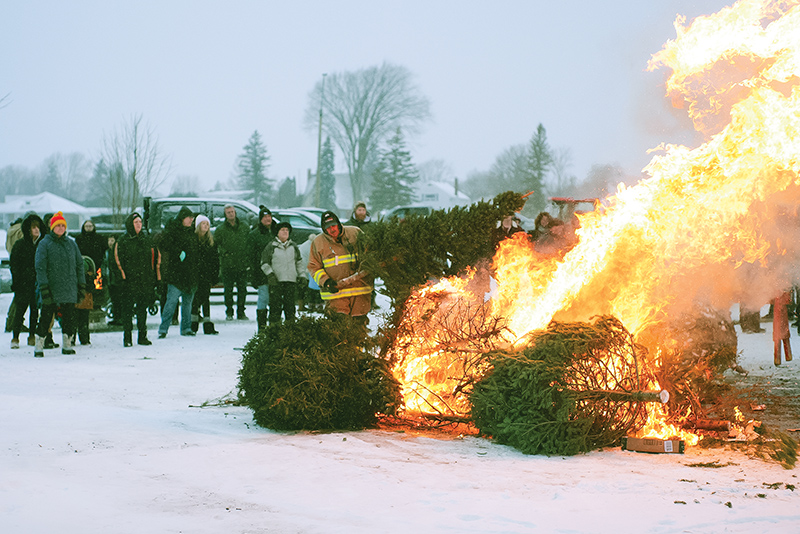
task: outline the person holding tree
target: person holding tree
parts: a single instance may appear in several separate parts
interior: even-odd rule
[[[323,233],[317,236],[312,243],[307,267],[310,274],[320,288],[320,294],[329,311],[366,319],[371,307],[372,279],[370,275],[360,269],[361,256],[364,252],[359,249],[358,237],[362,230],[353,226],[343,226],[335,213],[326,210],[321,217],[321,225]]]

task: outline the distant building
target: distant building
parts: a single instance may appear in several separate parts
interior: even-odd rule
[[[455,185],[445,182],[427,182],[415,184],[415,188],[416,203],[422,205],[429,206],[435,209],[448,209],[457,206],[463,206],[472,203],[471,199],[461,191],[457,191]]]

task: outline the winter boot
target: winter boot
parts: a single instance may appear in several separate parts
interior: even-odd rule
[[[72,347],[72,341],[71,337],[65,334],[62,334],[62,354],[67,355],[73,355],[77,353]]]
[[[18,338],[14,338],[11,340],[11,344],[10,348],[13,349],[19,349],[20,347],[19,339]]]
[[[191,314],[191,328],[192,332],[198,332],[199,326],[199,315],[195,314]]]
[[[44,356],[44,347],[45,337],[40,337],[42,336],[35,335],[34,356],[40,358]]]
[[[266,327],[267,323],[268,311],[267,309],[257,309],[257,317],[258,333],[262,332]]]
[[[147,334],[146,330],[142,331],[139,331],[138,338],[138,344],[140,345],[147,346],[152,345],[152,342],[147,338]]]
[[[44,342],[44,349],[49,349],[58,348],[60,344],[56,344],[53,339],[52,332],[51,330],[46,336]]]
[[[125,331],[124,333],[124,337],[123,346],[126,347],[132,347],[132,332],[130,331]]]
[[[35,346],[36,341],[36,337],[35,334],[29,334],[27,341],[27,344],[30,346]]]
[[[90,334],[88,326],[79,328],[78,332],[78,336],[81,345],[90,345]]]
[[[219,332],[215,330],[214,323],[210,321],[204,321],[203,324],[203,330],[204,334],[209,335],[214,335],[219,334]]]

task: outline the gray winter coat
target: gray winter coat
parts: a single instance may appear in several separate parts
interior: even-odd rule
[[[307,277],[302,258],[299,250],[296,244],[290,239],[282,243],[277,237],[265,247],[262,256],[262,263],[261,268],[265,275],[275,274],[279,282],[296,282],[299,277]]]
[[[58,237],[52,232],[44,236],[36,250],[35,266],[38,287],[45,285],[49,286],[54,302],[58,304],[77,303],[78,284],[85,285],[83,259],[75,240],[65,233],[62,237]]]

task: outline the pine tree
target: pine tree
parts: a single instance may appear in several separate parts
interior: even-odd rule
[[[335,183],[334,171],[335,169],[335,162],[334,151],[330,137],[327,137],[322,148],[320,164],[320,194],[318,207],[322,207],[329,209],[336,206]]]
[[[239,170],[238,179],[240,188],[254,191],[249,199],[257,205],[267,202],[273,197],[273,188],[272,181],[267,176],[268,162],[270,158],[267,154],[267,150],[257,129],[251,136],[248,142],[244,147],[244,152],[238,158],[237,166]]]
[[[536,132],[531,139],[528,149],[528,162],[525,185],[532,194],[528,199],[526,206],[526,211],[530,213],[536,213],[544,209],[546,205],[544,190],[545,177],[553,162],[552,154],[548,145],[545,127],[540,123],[537,128]]]
[[[370,196],[370,203],[375,211],[409,203],[414,200],[414,191],[412,186],[419,178],[418,172],[411,161],[411,156],[405,145],[405,141],[401,129],[397,128],[395,135],[387,142],[387,148],[382,154],[373,173],[373,181],[372,192]]]
[[[296,190],[296,180],[292,177],[288,177],[279,184],[277,195],[277,206],[283,208],[291,208],[299,205]]]

